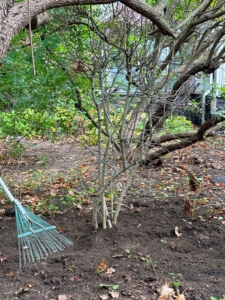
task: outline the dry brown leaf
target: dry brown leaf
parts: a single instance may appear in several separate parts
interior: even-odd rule
[[[116,270],[113,268],[108,268],[106,272],[108,276],[109,277],[110,277],[114,274]]]
[[[134,209],[134,208],[133,204],[130,204],[130,210]]]
[[[173,297],[175,293],[174,289],[170,288],[168,283],[166,283],[162,286],[161,291],[161,293],[159,298],[157,299],[160,300],[169,300]]]
[[[88,199],[84,199],[83,202],[84,205],[89,205],[90,204],[90,200]]]
[[[169,300],[169,298],[165,295],[163,295],[159,297],[158,300]]]
[[[76,209],[81,210],[83,210],[83,207],[79,204],[77,204],[76,207]]]
[[[75,276],[74,276],[70,278],[71,281],[75,281],[78,282],[82,281],[82,280]]]
[[[119,298],[119,292],[115,291],[112,291],[108,293],[112,296],[111,297],[115,299],[115,298]]]
[[[175,228],[175,233],[177,237],[180,237],[182,235],[179,231],[179,229],[177,225]]]
[[[105,295],[100,295],[100,299],[103,300],[107,300],[109,298],[108,295],[104,294]]]
[[[4,262],[2,261],[7,261],[9,257],[7,256],[3,257],[5,258],[0,258],[0,263]]]
[[[58,298],[58,300],[68,300],[67,296],[65,295],[59,295]]]
[[[15,274],[11,271],[5,275],[7,276],[5,277],[13,277],[14,275]]]
[[[105,271],[108,266],[108,262],[104,259],[103,259],[102,263],[98,264],[98,270],[100,273],[104,271]]]
[[[175,299],[176,300],[186,300],[185,296],[182,294],[178,295]]]
[[[175,300],[186,300],[185,296],[183,295],[185,294],[181,294],[177,296]]]

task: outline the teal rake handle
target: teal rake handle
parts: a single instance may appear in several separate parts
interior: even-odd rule
[[[30,233],[26,233],[20,236],[31,235],[29,234],[40,232],[44,230],[48,230],[55,229],[56,227],[52,225],[48,227],[47,228],[38,223],[33,220],[30,219],[24,208],[21,204],[18,199],[15,199],[5,184],[1,177],[0,178],[0,184],[10,201],[16,205],[19,209],[20,211],[23,215],[26,220],[29,224],[29,227],[31,231]],[[42,228],[40,229],[33,230],[31,226],[30,227],[30,223],[33,223]]]
[[[1,177],[0,178],[0,184],[2,188],[11,202],[15,203],[15,200],[13,196],[9,190],[8,189]],[[25,210],[24,210],[22,206],[23,213],[22,211],[21,211],[24,215],[24,213],[26,214]]]

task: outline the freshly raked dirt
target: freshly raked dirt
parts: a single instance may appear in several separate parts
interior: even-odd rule
[[[119,217],[118,224],[111,229],[94,231],[91,223],[92,213],[92,198],[84,199],[85,205],[74,208],[60,208],[60,213],[53,215],[46,211],[42,217],[50,223],[56,224],[74,244],[65,251],[54,255],[34,265],[18,270],[18,258],[16,222],[2,191],[0,195],[0,300],[14,300],[18,299],[41,300],[45,299],[54,300],[134,299],[138,300],[165,299],[175,299],[178,293],[183,293],[186,300],[206,300],[213,296],[219,299],[225,296],[225,205],[223,184],[213,185],[208,176],[225,176],[224,146],[225,142],[224,137],[217,137],[219,139],[197,145],[185,151],[178,152],[165,159],[161,167],[140,168],[132,183],[127,195]],[[96,177],[95,160],[88,150],[80,147],[73,141],[53,143],[43,141],[29,141],[25,143],[27,151],[15,160],[4,155],[9,152],[8,144],[4,139],[0,143],[2,173],[12,193],[25,204],[40,204],[42,199],[50,195],[53,202],[58,205],[60,199],[66,192],[68,185],[79,194]],[[177,170],[178,164],[183,164],[193,171],[197,177],[203,178],[203,187],[193,223],[189,216],[183,216],[185,194],[192,201],[194,196],[188,189],[188,182],[184,175]],[[163,288],[175,296],[160,297]],[[173,285],[174,280],[180,286],[176,289]],[[83,176],[77,176],[79,170]],[[175,227],[179,228],[176,236]]]

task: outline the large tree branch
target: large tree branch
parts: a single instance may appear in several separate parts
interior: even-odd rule
[[[125,5],[149,19],[155,24],[157,25],[162,34],[170,36],[174,38],[176,38],[176,36],[172,29],[171,28],[164,19],[162,15],[154,8],[152,7],[142,0],[122,0],[121,2]]]
[[[196,17],[197,14],[205,11],[209,6],[213,0],[204,0],[202,4],[195,10],[182,22],[178,25],[176,29],[180,29],[181,28],[186,24],[193,18]]]
[[[1,43],[0,50],[0,62],[6,54],[8,48],[14,36],[28,24],[28,13],[27,2],[23,0],[23,2],[15,4],[9,11],[8,15],[4,18],[0,9],[0,39]],[[152,7],[141,0],[123,0],[122,2],[127,6],[149,19],[155,24],[157,25],[159,29],[163,34],[171,36],[175,39],[175,35],[169,26],[164,20],[162,16]],[[31,0],[30,3],[31,9],[30,13],[32,19],[39,14],[45,11],[50,9],[59,7],[72,5],[97,4],[107,4],[115,2],[115,0],[41,0],[37,1],[35,0]]]
[[[167,145],[153,152],[146,156],[146,158],[140,163],[143,165],[147,165],[156,159],[176,150],[182,149],[196,143],[197,142],[203,139],[204,136],[207,130],[211,128],[213,126],[225,120],[225,117],[213,117],[213,118],[202,124],[197,132],[188,137],[183,139],[179,142]]]

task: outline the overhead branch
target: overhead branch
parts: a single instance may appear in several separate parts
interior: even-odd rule
[[[169,25],[165,20],[161,14],[154,8],[142,0],[122,0],[121,2],[125,5],[129,7],[135,11],[139,13],[145,17],[151,20],[159,29],[162,34],[170,36],[174,38],[175,40],[176,36],[176,35]]]
[[[177,30],[181,28],[191,20],[191,19],[195,17],[200,13],[205,11],[209,6],[213,0],[204,0],[202,4],[198,6],[196,10],[195,10],[191,13],[190,14],[187,18],[176,27]]]
[[[28,18],[27,3],[28,2],[24,1],[19,3],[15,3],[13,7],[8,10],[6,17],[2,12],[0,8],[0,38],[1,42],[0,53],[0,62],[6,54],[8,48],[13,38],[17,33],[28,25]],[[175,34],[167,23],[156,9],[146,3],[142,0],[123,0],[122,3],[150,20],[157,25],[159,29],[163,34],[176,38]],[[30,9],[31,19],[33,19],[38,15],[50,9],[64,6],[77,5],[83,5],[88,4],[92,5],[96,4],[105,4],[114,3],[115,0],[54,0],[30,0],[30,4],[31,10]]]

